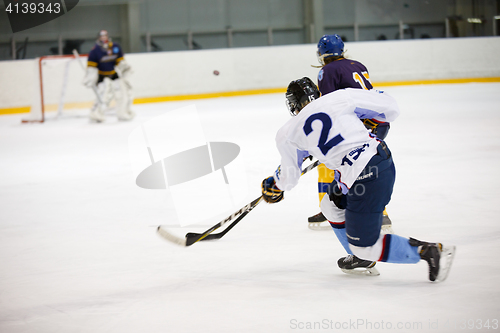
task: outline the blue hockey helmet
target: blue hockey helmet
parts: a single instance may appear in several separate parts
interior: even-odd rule
[[[324,35],[319,41],[317,47],[317,52],[318,60],[324,67],[325,63],[324,59],[331,57],[338,56],[342,56],[344,52],[344,43],[339,35],[335,34],[333,35]]]
[[[288,86],[286,94],[287,106],[292,116],[296,115],[300,112],[302,108],[310,102],[320,97],[320,93],[317,87],[311,79],[307,77],[302,78],[297,80],[292,81]]]

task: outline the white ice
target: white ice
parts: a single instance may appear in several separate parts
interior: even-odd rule
[[[262,203],[221,240],[197,243],[184,249],[165,241],[156,235],[155,228],[162,223],[181,235],[195,227],[175,227],[175,212],[167,203],[165,191],[140,189],[135,185],[128,148],[128,135],[143,122],[181,107],[194,104],[201,113],[206,137],[211,141],[227,141],[239,144],[248,183],[248,193],[241,206],[260,195],[260,182],[274,171],[280,161],[274,142],[275,133],[289,118],[282,94],[210,99],[134,106],[139,116],[131,122],[119,122],[111,114],[104,124],[92,124],[85,118],[51,120],[41,124],[21,124],[21,115],[0,116],[0,333],[145,332],[371,332],[375,331],[418,332],[497,331],[500,327],[500,98],[500,83],[466,84],[389,87],[385,89],[399,101],[402,114],[392,125],[387,142],[393,153],[397,171],[397,178],[393,198],[388,208],[395,232],[402,236],[457,245],[457,253],[449,278],[441,284],[429,283],[426,262],[413,265],[377,264],[381,275],[377,277],[359,277],[343,274],[335,262],[345,253],[332,231],[312,231],[307,228],[307,217],[318,213],[316,172],[305,175],[294,190],[286,193],[284,201],[274,205]],[[197,201],[211,193],[195,193],[191,213],[204,215],[197,208]],[[214,219],[205,222],[207,227],[219,221]]]

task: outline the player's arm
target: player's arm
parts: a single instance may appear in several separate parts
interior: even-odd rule
[[[276,137],[276,142],[278,150],[281,156],[281,165],[276,170],[272,176],[265,179],[262,184],[262,192],[265,201],[272,203],[277,202],[283,199],[283,191],[288,191],[297,185],[299,179],[301,174],[301,168],[304,158],[310,154],[305,151],[299,150],[288,141],[286,135],[288,127],[285,125],[278,133]]]
[[[125,80],[129,77],[132,72],[132,69],[128,62],[124,59],[124,55],[122,51],[121,47],[119,47],[119,51],[117,55],[117,60],[116,58],[115,66],[119,73],[121,79],[125,79]]]
[[[367,89],[365,90],[369,90],[373,89],[373,87],[369,74],[368,70],[363,64],[359,63],[361,69],[359,74],[360,76],[364,81],[364,87],[362,87]]]
[[[361,119],[366,128],[370,130],[379,138],[383,140],[387,135],[390,127],[390,122],[394,121],[399,116],[400,111],[396,101],[393,97],[382,91],[370,90],[368,94],[359,90],[353,89],[347,89],[353,103],[354,113]]]
[[[269,203],[275,203],[281,201],[284,197],[284,189],[291,190],[298,182],[298,178],[300,178],[302,162],[309,156],[309,152],[295,149],[295,154],[287,154],[286,156],[282,155],[282,165],[278,166],[273,175],[263,180],[262,185],[262,194],[265,201]],[[282,152],[283,150],[278,149]]]
[[[333,72],[328,69],[324,67],[323,67],[319,74],[318,75],[318,88],[322,96],[326,94],[330,93],[339,89],[339,81],[340,77],[337,73]]]
[[[89,67],[93,67],[97,68],[99,63],[99,56],[96,47],[95,47],[89,52],[88,56],[87,65]]]
[[[358,89],[346,89],[346,92],[350,95],[354,113],[356,114],[359,119],[374,119],[380,122],[387,122],[389,123],[395,120],[400,115],[400,111],[397,103],[393,97],[382,91],[371,90],[369,91],[365,91]]]
[[[83,85],[90,88],[96,85],[98,80],[98,67],[99,61],[98,57],[97,52],[95,52],[96,48],[92,49],[88,56],[87,67],[84,79],[83,80]]]
[[[301,167],[303,159],[302,156],[302,151],[295,148],[288,143],[283,145],[278,145],[278,149],[280,153],[281,157],[281,167],[275,172],[275,176],[277,187],[285,191],[289,191],[297,185],[301,174]]]

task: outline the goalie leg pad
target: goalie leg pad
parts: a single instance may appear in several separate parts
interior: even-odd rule
[[[114,79],[113,82],[113,88],[115,96],[116,102],[116,110],[117,116],[119,120],[125,120],[125,121],[133,119],[135,117],[135,113],[131,110],[132,98],[131,90],[129,88],[125,83],[123,79]]]
[[[92,107],[89,115],[90,119],[97,122],[101,122],[105,121],[105,110],[107,109],[107,105],[110,101],[106,101],[106,97],[109,93],[109,85],[106,79],[97,84],[96,92],[99,96],[98,98],[96,95],[96,99]],[[100,104],[100,100],[104,102],[104,104]]]

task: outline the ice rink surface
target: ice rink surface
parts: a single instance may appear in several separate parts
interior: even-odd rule
[[[128,135],[144,122],[187,105],[195,105],[199,112],[207,140],[232,142],[239,145],[249,191],[235,210],[260,195],[260,183],[279,165],[279,156],[274,144],[275,133],[289,118],[283,94],[275,94],[140,105],[133,107],[139,115],[131,122],[118,122],[112,114],[104,124],[91,124],[86,117],[52,120],[39,124],[21,124],[21,115],[0,116],[0,333],[147,332],[447,332],[500,331],[500,83],[389,87],[384,89],[398,100],[403,114],[393,124],[386,140],[393,153],[397,171],[397,179],[392,200],[387,208],[396,233],[402,236],[457,245],[457,254],[448,280],[439,284],[428,282],[427,262],[412,265],[378,264],[380,277],[347,276],[338,269],[336,262],[345,253],[332,231],[312,231],[307,228],[307,217],[318,213],[316,172],[305,175],[294,190],[286,193],[284,201],[274,205],[262,203],[221,240],[197,243],[187,249],[171,244],[156,235],[155,226],[170,225],[179,236],[188,231],[202,231],[221,219],[208,220],[203,227],[175,227],[175,212],[167,201],[166,190],[147,190],[136,187],[128,147]],[[210,195],[193,188],[192,215],[204,215],[197,202]]]

